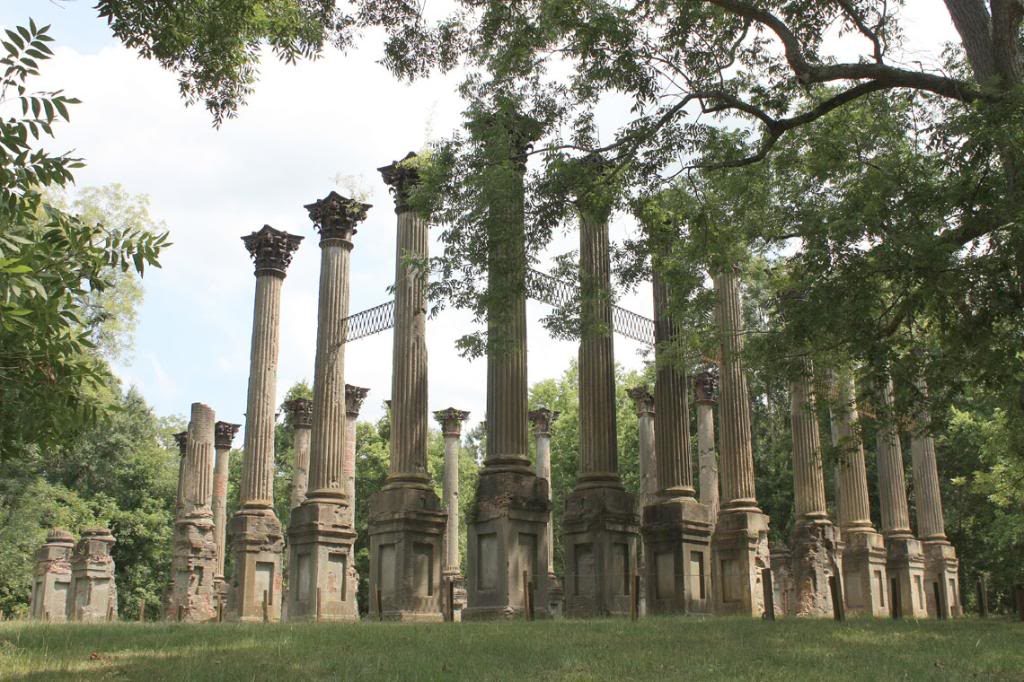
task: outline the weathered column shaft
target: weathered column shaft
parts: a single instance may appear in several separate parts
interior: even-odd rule
[[[306,498],[308,487],[308,477],[310,461],[310,449],[311,431],[310,427],[297,427],[294,431],[294,451],[295,455],[293,481],[290,502],[292,508],[298,507]]]
[[[428,222],[415,211],[400,204],[397,220],[396,271],[395,276],[395,322],[393,338],[393,352],[390,478],[397,480],[412,480],[421,483],[428,480],[427,465],[428,411],[427,409],[428,384],[426,334],[426,285],[427,273],[420,268],[428,255]]]
[[[581,339],[579,353],[579,376],[580,448],[579,471],[582,481],[592,477],[618,479],[615,383],[608,226],[607,216],[596,216],[587,211],[580,211],[580,226]]]
[[[698,452],[700,472],[700,502],[708,507],[710,517],[713,521],[717,518],[719,507],[719,475],[718,458],[715,441],[714,411],[717,380],[711,372],[704,372],[696,377],[694,383],[697,409]]]
[[[880,496],[882,531],[887,536],[911,536],[903,459],[898,429],[895,423],[893,386],[890,379],[880,388],[879,399],[885,413],[877,435],[879,492]]]
[[[230,457],[230,448],[217,448],[214,471],[213,488],[213,518],[218,551],[217,556],[217,574],[223,576],[224,570],[226,539],[226,526],[227,522],[226,513],[228,477]]]
[[[350,525],[354,527],[355,521],[356,493],[355,485],[356,479],[355,473],[356,461],[357,431],[358,419],[362,403],[368,393],[369,389],[346,384],[346,431],[344,470],[346,495],[349,501],[349,507],[348,516]]]
[[[214,461],[214,433],[215,417],[212,408],[195,402],[192,407],[192,413],[188,431],[189,435],[186,454],[186,474],[184,500],[184,514],[205,513],[212,515]]]
[[[659,415],[654,424],[657,447],[657,480],[661,496],[666,498],[693,497],[694,493],[689,425],[688,388],[685,372],[666,359],[663,346],[673,341],[677,333],[669,312],[669,292],[656,267],[653,273],[653,288],[656,344],[655,355],[657,370],[654,399]]]
[[[918,537],[923,541],[937,541],[946,539],[940,489],[935,450],[934,439],[930,432],[930,415],[927,410],[920,410],[911,440],[912,472],[916,502],[916,508],[918,527]],[[920,381],[919,386],[923,395],[927,395],[926,386]]]
[[[533,427],[535,439],[536,463],[536,472],[537,478],[547,483],[547,499],[550,504],[551,497],[551,427],[553,423],[559,416],[559,412],[542,407],[529,413],[529,419]],[[545,551],[547,558],[547,575],[554,576],[554,523],[550,521],[546,524],[545,543]]]
[[[750,409],[747,384],[741,356],[743,345],[742,309],[738,274],[731,269],[714,275],[717,303],[716,309],[722,354],[720,384],[720,465],[722,505],[723,509],[746,507],[756,508],[756,498],[750,420]]]
[[[638,419],[638,460],[640,481],[639,490],[639,509],[642,516],[643,509],[656,501],[659,489],[658,478],[658,464],[657,459],[661,452],[656,453],[656,430],[655,397],[651,394],[646,386],[639,386],[628,390],[628,395],[633,399]]]
[[[793,445],[793,458],[795,501],[795,512],[798,519],[823,518],[827,517],[821,447],[817,421],[814,409],[813,378],[809,375],[810,367],[808,362],[807,372],[791,381],[791,418]]]
[[[175,518],[179,517],[183,508],[185,480],[186,470],[185,471],[186,462],[185,458],[187,442],[188,432],[185,431],[174,434],[173,437],[179,449],[178,476],[175,503]]]
[[[858,416],[853,375],[848,372],[837,373],[834,384],[836,392],[835,405],[831,411],[832,444],[839,450],[839,462],[837,466],[838,482],[838,508],[840,525],[844,533],[858,529],[873,532],[871,518],[864,449],[856,428]]]

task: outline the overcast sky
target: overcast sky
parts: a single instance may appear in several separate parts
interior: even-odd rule
[[[239,238],[267,224],[305,237],[283,285],[279,397],[297,380],[313,381],[319,254],[317,236],[302,206],[336,190],[343,193],[353,183],[370,194],[374,207],[353,242],[350,310],[355,312],[389,300],[387,289],[394,275],[395,219],[392,200],[375,169],[446,134],[459,125],[462,104],[455,92],[458,77],[436,77],[409,85],[396,83],[378,63],[381,41],[369,35],[360,49],[343,55],[330,50],[322,60],[289,66],[267,59],[255,93],[237,117],[215,131],[205,109],[182,104],[174,75],[122,48],[92,8],[92,0],[4,0],[0,5],[0,25],[7,27],[33,19],[53,25],[56,57],[43,65],[39,88],[61,88],[84,103],[71,109],[72,122],[58,127],[55,149],[83,156],[88,165],[75,173],[79,187],[121,182],[129,192],[150,196],[152,215],[168,225],[174,245],[161,257],[162,269],[148,272],[132,362],[115,367],[125,382],[138,386],[159,415],[186,415],[191,401],[209,403],[220,419],[242,423],[246,398],[254,285],[252,264]],[[473,422],[484,418],[486,363],[460,359],[452,344],[472,327],[468,314],[448,310],[428,323],[430,410],[452,407],[471,410]],[[390,392],[391,336],[390,331],[348,345],[345,380],[371,389],[362,416],[377,419]],[[943,42],[954,37],[948,16],[940,0],[908,0],[905,25],[910,41],[904,60],[933,64]],[[534,302],[529,305],[529,382],[559,375],[576,355],[576,343],[552,341],[537,321],[548,309]],[[616,337],[616,360],[626,368],[642,367],[639,344]],[[650,288],[622,296],[620,304],[645,316],[651,315]],[[616,128],[619,108],[613,102],[599,119],[602,132]],[[575,235],[562,235],[550,249],[552,256],[574,248]],[[629,220],[616,219],[611,238],[622,239],[635,229]]]

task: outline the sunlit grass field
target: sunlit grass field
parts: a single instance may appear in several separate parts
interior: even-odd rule
[[[53,625],[11,622],[0,625],[0,678],[16,680],[58,679],[197,680],[297,680],[340,679],[409,680],[457,679],[478,680],[620,680],[643,679],[860,680],[941,679],[1024,680],[1024,624],[1002,619],[967,619],[949,622],[920,621],[854,620],[839,625],[831,621],[783,620],[771,623],[735,618],[704,619],[680,617],[627,620],[509,622],[424,625],[385,623],[298,625],[196,625],[161,624]]]

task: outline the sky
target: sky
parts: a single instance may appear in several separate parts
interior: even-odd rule
[[[334,190],[343,193],[354,187],[368,193],[373,208],[355,236],[351,262],[350,309],[353,313],[387,301],[395,267],[395,218],[393,202],[375,169],[448,134],[460,124],[461,102],[456,92],[459,75],[437,76],[411,84],[397,83],[379,63],[381,39],[370,33],[357,49],[344,54],[330,49],[321,60],[291,66],[265,59],[254,94],[236,118],[215,129],[203,107],[187,107],[179,97],[175,76],[120,45],[87,0],[4,0],[0,5],[0,26],[10,27],[31,18],[51,25],[56,57],[43,65],[38,89],[62,89],[83,102],[71,109],[71,122],[55,127],[54,151],[72,150],[88,164],[75,173],[78,187],[121,183],[130,193],[148,195],[151,215],[168,227],[173,244],[161,257],[161,269],[148,271],[131,361],[115,363],[115,370],[125,383],[137,387],[159,415],[187,415],[192,401],[209,404],[221,420],[244,423],[255,280],[251,261],[239,238],[266,224],[305,237],[283,282],[278,398],[297,380],[312,382],[315,350],[319,252],[317,235],[303,207]],[[427,322],[430,411],[452,406],[471,411],[471,424],[484,418],[486,361],[460,359],[453,341],[475,328],[467,312],[447,310]],[[346,382],[371,389],[360,416],[374,421],[384,413],[383,401],[390,397],[392,334],[387,331],[346,346]],[[943,42],[954,37],[948,15],[939,0],[907,0],[904,25],[909,42],[902,60],[934,65]],[[550,310],[534,301],[528,305],[529,382],[559,376],[577,355],[577,343],[550,339],[538,320]],[[646,357],[640,344],[616,336],[616,361],[626,369],[642,369]],[[651,287],[642,285],[636,292],[621,292],[619,305],[651,317]],[[614,101],[597,115],[601,131],[611,131],[623,122],[623,108]],[[612,220],[612,240],[635,236],[636,225],[621,215]],[[575,248],[575,234],[561,234],[549,246],[549,258]],[[838,50],[864,48],[846,37]],[[435,228],[432,252],[441,252]]]

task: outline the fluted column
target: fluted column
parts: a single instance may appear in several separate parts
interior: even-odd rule
[[[714,409],[716,403],[717,381],[716,375],[711,370],[705,370],[694,377],[694,390],[697,409],[698,453],[700,472],[700,502],[707,506],[712,523],[717,518],[719,507],[719,478],[718,457],[715,442]]]
[[[850,371],[836,372],[833,383],[837,394],[830,415],[833,446],[839,451],[837,468],[838,482],[838,513],[842,533],[875,532],[871,519],[864,449],[856,428],[859,419],[856,401],[854,379]]]
[[[925,542],[946,540],[940,488],[935,452],[934,439],[930,432],[930,415],[926,409],[921,409],[918,413],[911,441],[912,471],[915,495],[919,539]],[[919,382],[918,387],[923,396],[927,398],[927,390],[924,382]]]
[[[655,267],[652,280],[653,288],[656,344],[655,353],[657,372],[654,397],[660,416],[655,422],[655,437],[657,444],[657,473],[660,495],[667,499],[695,496],[690,447],[689,416],[686,373],[665,358],[665,345],[671,343],[676,335],[676,329],[669,313],[669,292],[659,273]]]
[[[459,470],[460,441],[462,424],[469,416],[469,412],[450,408],[434,412],[434,417],[441,426],[445,445],[443,496],[448,513],[445,535],[445,555],[444,572],[448,574],[456,574],[461,572],[461,559],[459,539],[459,527],[460,523]]]
[[[656,460],[656,430],[655,399],[646,386],[637,386],[627,391],[635,406],[638,418],[639,473],[640,477],[639,496],[639,506],[641,510],[655,501],[659,490],[658,481],[658,468]]]
[[[215,461],[213,477],[213,518],[217,548],[217,576],[223,576],[226,551],[226,531],[227,519],[226,512],[230,459],[230,452],[234,438],[242,425],[219,421],[215,425]]]
[[[548,483],[548,501],[551,502],[551,426],[558,418],[560,413],[544,407],[529,412],[528,417],[533,429],[535,439],[536,461],[536,477]],[[547,572],[549,576],[554,574],[554,565],[553,536],[554,524],[550,521],[547,525],[545,537],[547,561]]]
[[[356,494],[355,488],[356,442],[358,418],[362,404],[370,389],[346,384],[346,429],[345,456],[343,468],[346,485],[346,494],[349,500],[349,522],[354,528],[355,520]]]
[[[184,515],[201,514],[212,514],[214,459],[215,421],[213,409],[200,403],[193,403],[192,408],[192,417],[189,425],[186,457],[186,469],[184,499]]]
[[[294,457],[292,486],[290,500],[290,508],[295,509],[305,500],[308,487],[308,477],[310,453],[310,442],[313,406],[312,400],[304,398],[296,398],[283,403],[288,417],[288,423],[293,431],[293,439]]]
[[[244,508],[273,508],[274,448],[274,429],[276,418],[276,394],[280,325],[281,288],[287,268],[302,238],[265,226],[261,230],[243,238],[243,242],[255,261],[256,284],[245,429],[242,479],[240,489],[240,506]]]
[[[879,496],[881,508],[882,532],[887,537],[912,537],[906,492],[905,473],[898,428],[895,422],[893,385],[890,378],[879,389],[879,398],[883,414],[883,419],[877,433]]]
[[[175,502],[175,517],[180,516],[183,505],[183,501],[185,477],[185,457],[187,444],[188,432],[184,431],[172,435],[179,450],[178,478]]]
[[[758,511],[756,496],[750,422],[749,394],[742,360],[743,340],[742,308],[738,272],[734,269],[727,269],[716,274],[714,279],[717,301],[716,315],[719,330],[722,359],[720,367],[720,460],[722,511],[743,510]]]
[[[791,380],[791,420],[793,443],[793,458],[795,501],[795,512],[798,520],[810,520],[827,518],[821,448],[817,420],[814,410],[813,380],[810,362],[806,362],[800,375]]]
[[[318,307],[317,342],[314,375],[313,420],[310,439],[310,465],[308,499],[328,502],[342,500],[345,496],[343,469],[346,422],[345,413],[345,320],[348,316],[350,256],[357,225],[365,219],[370,205],[346,198],[332,191],[324,198],[305,207],[320,236],[321,258]]]

